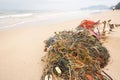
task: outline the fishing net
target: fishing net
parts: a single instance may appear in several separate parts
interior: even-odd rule
[[[44,71],[43,69],[43,74],[41,78],[41,80],[110,80],[105,77],[105,76],[101,74],[102,70],[108,63],[109,57],[110,57],[108,52],[106,48],[102,45],[100,41],[91,35],[90,35],[88,31],[61,31],[63,32],[55,33],[56,34],[52,37],[51,37],[47,40],[45,40],[45,51],[47,52],[45,56],[44,56],[42,60],[45,64]]]

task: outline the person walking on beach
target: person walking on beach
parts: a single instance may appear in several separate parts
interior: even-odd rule
[[[113,12],[115,10],[115,6],[113,6],[112,8]]]

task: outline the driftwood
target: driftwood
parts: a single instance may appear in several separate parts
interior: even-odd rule
[[[120,24],[115,24],[115,27],[120,27]]]

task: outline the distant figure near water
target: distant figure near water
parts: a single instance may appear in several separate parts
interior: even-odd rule
[[[111,8],[113,9],[112,10],[114,11],[115,10],[115,6]]]

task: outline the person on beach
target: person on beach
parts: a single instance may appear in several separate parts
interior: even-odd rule
[[[92,35],[98,39],[99,39],[99,37],[94,31],[95,26],[99,24],[99,21],[95,22],[90,20],[84,20],[80,23],[79,27],[81,27],[88,30],[91,35]]]
[[[112,8],[113,12],[115,10],[115,6],[113,6]]]

